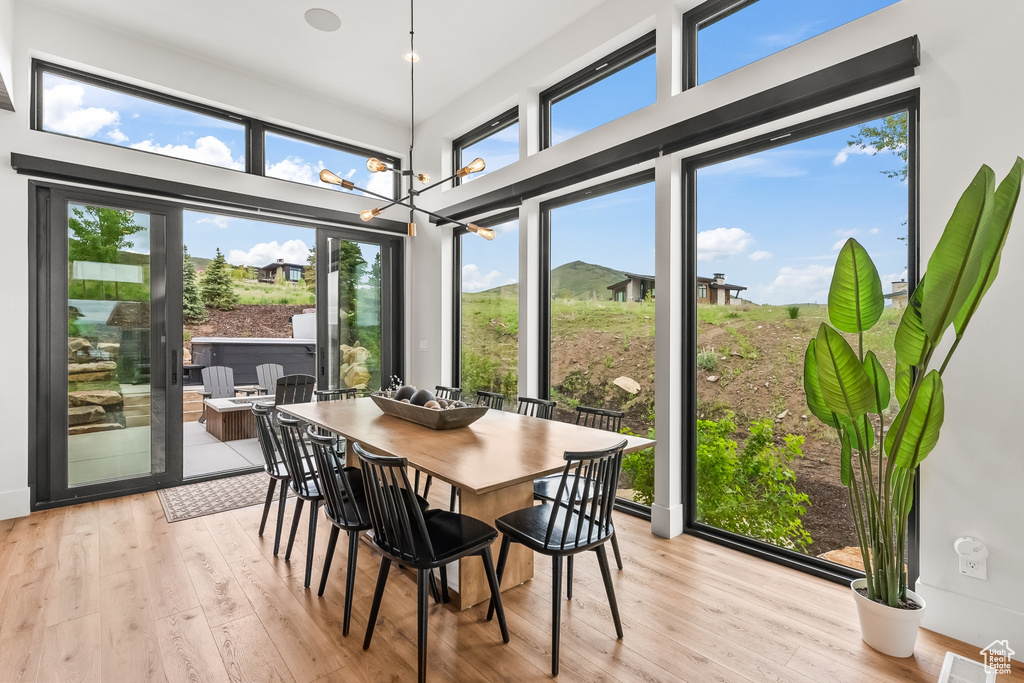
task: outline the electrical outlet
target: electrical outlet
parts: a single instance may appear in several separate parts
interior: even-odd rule
[[[988,548],[980,541],[970,537],[961,537],[953,544],[959,559],[959,574],[987,581],[987,564]]]

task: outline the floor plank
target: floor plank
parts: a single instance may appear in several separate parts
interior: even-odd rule
[[[58,554],[58,563],[46,608],[46,624],[50,626],[81,618],[100,611],[100,574],[99,535],[93,531],[62,536],[59,541]]]
[[[207,683],[228,682],[229,678],[218,651],[217,645],[202,609],[198,607],[189,611],[179,612],[155,622],[157,637],[163,657],[164,671],[170,681],[178,682]]]
[[[0,682],[9,683],[20,681],[33,681],[37,678],[42,642],[45,629],[45,604],[51,587],[55,568],[46,568],[14,575],[9,578],[3,597],[2,612],[0,616]]]
[[[117,498],[100,502],[100,541],[101,577],[142,567],[144,558],[142,554],[129,499],[125,498]]]
[[[162,659],[155,628],[147,609],[146,590],[146,579],[141,567],[102,577],[102,675],[104,681],[165,681]]]
[[[47,627],[43,638],[39,680],[66,683],[88,683],[102,680],[101,661],[102,640],[101,631],[101,616],[99,612]]]
[[[235,619],[253,614],[253,609],[209,532],[204,530],[178,539],[184,562],[201,605],[211,626],[217,626]]]
[[[272,639],[257,616],[251,615],[213,628],[213,635],[229,678],[234,683],[246,682],[259,683],[292,683],[295,679],[291,676]]]

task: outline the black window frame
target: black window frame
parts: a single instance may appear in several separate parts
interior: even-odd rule
[[[681,163],[683,176],[683,229],[682,262],[683,292],[690,291],[689,283],[697,283],[696,171],[700,168],[774,148],[903,111],[908,111],[908,153],[907,276],[909,295],[913,294],[919,280],[920,259],[919,246],[919,179],[920,91],[916,89],[763,134],[741,142],[683,159]],[[679,410],[682,425],[684,461],[682,469],[684,512],[683,532],[716,542],[752,555],[834,581],[845,583],[864,576],[862,572],[815,557],[701,523],[696,521],[696,492],[697,320],[696,297],[684,295],[678,305],[686,332],[683,341],[682,358],[687,359],[682,368],[682,398]],[[908,531],[908,575],[911,589],[920,572],[920,512],[919,501],[920,483],[917,477]]]
[[[462,312],[461,301],[462,238],[470,232],[465,227],[455,227],[453,231],[453,264],[452,273],[453,277],[452,304],[452,360],[450,386],[456,387],[461,385],[461,334],[462,330],[461,319]],[[470,221],[481,227],[492,227],[516,220],[520,221],[520,213],[519,208],[507,210],[481,219]],[[520,256],[517,251],[517,262],[521,266]]]
[[[464,149],[484,140],[519,122],[519,111],[517,105],[462,135],[452,141],[452,173],[466,165],[461,157]],[[455,177],[453,183],[456,187],[463,184],[464,178]]]
[[[40,132],[150,154],[215,168],[265,177],[265,135],[267,131],[345,152],[370,157],[375,157],[392,164],[394,168],[401,170],[401,161],[396,157],[384,153],[274,124],[270,124],[254,117],[245,116],[222,109],[77,69],[39,59],[32,59],[32,90],[30,102],[30,129]],[[52,74],[106,89],[195,113],[242,125],[245,130],[245,167],[242,171],[138,149],[128,148],[113,143],[45,130],[43,126],[43,76],[47,73]],[[395,174],[395,197],[400,196],[400,183],[399,174]],[[272,179],[287,182],[296,182],[278,178]]]
[[[618,72],[656,53],[656,31],[652,31],[605,56],[541,92],[539,97],[540,107],[540,149],[544,150],[552,146],[551,137],[551,111],[553,105]]]

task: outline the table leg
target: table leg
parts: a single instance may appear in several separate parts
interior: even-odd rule
[[[460,512],[493,525],[495,519],[513,511],[533,505],[533,482],[525,483],[478,495],[464,490],[460,492]],[[479,557],[474,556],[459,560],[458,579],[458,590],[452,590],[452,604],[458,611],[490,599],[490,591],[483,565]],[[533,578],[534,552],[519,544],[512,544],[501,584],[502,592]],[[492,555],[497,559],[500,549],[500,535],[492,546]]]

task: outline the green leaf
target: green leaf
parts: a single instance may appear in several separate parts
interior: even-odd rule
[[[962,336],[966,327],[984,296],[997,276],[1002,252],[1021,190],[1022,174],[1024,174],[1024,161],[1019,156],[1010,172],[996,190],[991,213],[982,226],[976,243],[970,256],[972,262],[977,261],[978,275],[966,300],[954,319],[954,326],[958,338]]]
[[[913,371],[911,367],[897,360],[895,375],[895,392],[897,400],[901,406],[905,405],[908,399],[910,394]]]
[[[865,414],[855,421],[852,421],[844,417],[839,417],[838,419],[843,429],[847,433],[851,443],[852,448],[862,453],[868,453],[874,446],[874,431],[873,427]]]
[[[844,245],[838,257],[829,291],[828,306],[829,319],[836,328],[845,332],[858,333],[871,328],[879,319],[884,309],[884,298],[880,279],[877,271],[866,250],[855,240],[850,237]]]
[[[818,383],[824,403],[831,410],[839,415],[854,419],[870,411],[874,404],[874,390],[862,364],[853,350],[843,336],[823,322],[819,328],[814,351],[818,376]]]
[[[921,315],[921,304],[925,288],[925,278],[922,279],[909,299],[895,336],[894,345],[898,361],[908,366],[919,366],[927,354],[934,346],[925,333]]]
[[[816,339],[812,338],[805,353],[804,364],[804,388],[808,407],[812,414],[826,424],[839,430],[839,425],[835,413],[825,404],[818,381],[817,362],[815,352]]]
[[[896,464],[907,469],[914,469],[933,449],[936,444],[944,417],[944,402],[942,381],[938,371],[932,370],[921,380],[916,398],[908,413],[906,407],[899,413],[891,425],[885,441],[885,450],[889,457],[895,459]]]
[[[852,481],[851,444],[851,440],[849,434],[844,430],[840,430],[841,448],[841,483],[845,486],[850,486]]]
[[[864,368],[872,385],[875,403],[873,412],[880,415],[888,406],[891,396],[891,388],[889,379],[883,367],[875,355],[873,351],[868,351],[865,357],[864,364]]]
[[[944,331],[963,307],[980,273],[980,259],[971,259],[971,253],[974,248],[981,227],[987,221],[993,207],[994,175],[989,166],[983,165],[958,202],[928,262],[929,285],[922,299],[922,319],[924,331],[933,344],[937,343]]]

